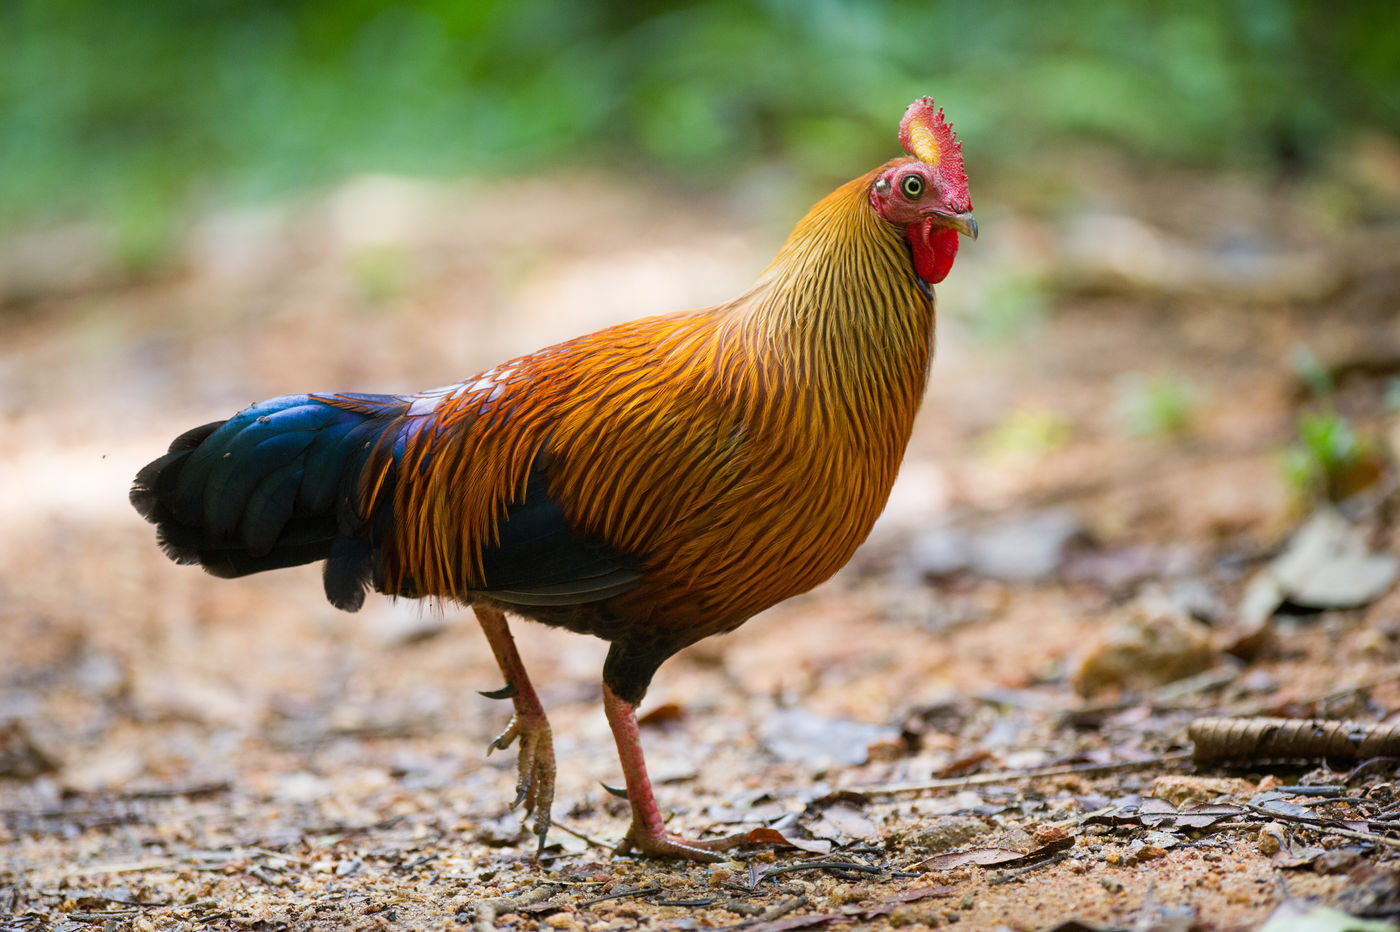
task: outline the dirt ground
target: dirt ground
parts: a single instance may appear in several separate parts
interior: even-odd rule
[[[136,282],[72,251],[82,236],[8,250],[60,259],[10,262],[0,341],[0,929],[784,929],[873,927],[1255,929],[1281,904],[1317,900],[1359,916],[1400,916],[1398,754],[1192,763],[1189,723],[1208,715],[1346,719],[1385,726],[1400,712],[1400,595],[1392,581],[1320,606],[1297,594],[1254,611],[1245,598],[1253,580],[1297,535],[1316,502],[1281,466],[1303,410],[1333,410],[1359,433],[1359,489],[1340,514],[1380,573],[1399,550],[1392,446],[1400,437],[1400,213],[1331,215],[1317,206],[1329,192],[1228,178],[1152,177],[1107,160],[1087,168],[1097,198],[1056,212],[1030,191],[978,197],[982,241],[967,245],[940,293],[939,353],[918,428],[887,515],[853,563],[833,581],[667,663],[643,706],[643,739],[661,804],[684,834],[755,831],[755,845],[716,865],[654,863],[609,854],[626,827],[627,805],[602,789],[621,777],[598,699],[603,643],[519,622],[515,633],[553,724],[560,770],[554,830],[538,863],[511,801],[514,754],[484,754],[508,709],[477,694],[501,680],[469,614],[377,598],[355,617],[330,609],[310,568],[227,582],[167,562],[125,499],[131,476],[180,432],[264,397],[301,390],[405,391],[454,381],[508,357],[619,319],[723,299],[747,285],[801,208],[779,200],[757,208],[750,178],[728,200],[595,177],[433,187],[373,178],[288,206],[219,214],[194,223],[171,269]]]

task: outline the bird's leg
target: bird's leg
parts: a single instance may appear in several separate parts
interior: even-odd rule
[[[648,777],[640,740],[634,705],[618,696],[605,682],[603,686],[605,712],[614,736],[624,774],[627,795],[632,809],[632,821],[629,830],[617,849],[617,854],[633,851],[652,856],[681,858],[702,861],[716,861],[722,859],[715,852],[744,844],[748,836],[741,834],[703,841],[691,840],[668,834]]]
[[[504,614],[493,608],[474,606],[473,610],[490,644],[506,683],[504,689],[487,693],[492,698],[512,698],[515,711],[507,727],[488,745],[488,751],[505,749],[519,739],[517,796],[511,808],[523,805],[526,817],[533,815],[532,829],[538,840],[538,849],[542,852],[551,821],[556,771],[551,728],[519,655]]]

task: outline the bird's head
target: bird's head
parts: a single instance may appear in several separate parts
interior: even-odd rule
[[[960,144],[943,112],[928,96],[911,103],[901,122],[899,140],[911,157],[893,161],[878,172],[869,192],[870,204],[884,221],[904,228],[918,276],[929,283],[940,283],[950,270],[958,248],[959,233],[976,239],[978,230],[972,211]]]

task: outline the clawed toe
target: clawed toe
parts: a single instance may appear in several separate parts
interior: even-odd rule
[[[541,851],[550,826],[555,783],[555,762],[550,724],[543,716],[531,716],[517,713],[502,733],[492,740],[488,746],[488,754],[495,750],[504,750],[518,740],[518,775],[515,800],[511,804],[512,809],[521,808],[527,817],[533,817],[532,831],[537,837]]]
[[[673,858],[713,863],[725,859],[719,853],[748,843],[748,834],[735,834],[714,839],[697,840],[664,833],[653,834],[634,823],[614,853],[623,854],[634,852],[647,856]]]
[[[505,729],[488,743],[487,752],[488,757],[494,751],[507,749],[516,739],[520,735],[522,728],[522,716],[518,713],[513,716]]]

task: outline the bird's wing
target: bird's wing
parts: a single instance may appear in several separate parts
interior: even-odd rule
[[[542,457],[536,457],[523,498],[508,504],[504,520],[497,524],[497,545],[482,549],[483,585],[475,590],[500,601],[521,605],[570,605],[599,600],[624,593],[642,580],[641,559],[619,551],[598,540],[586,540],[571,529],[560,505],[549,493]]]
[[[362,511],[379,570],[375,574],[384,591],[406,595],[483,596],[515,605],[570,605],[597,601],[629,591],[640,582],[642,559],[576,532],[548,485],[546,445],[550,421],[522,409],[523,398],[540,393],[511,378],[519,365],[507,364],[456,385],[392,398],[347,394],[324,396],[335,404],[365,413],[391,402],[399,415],[380,443],[361,491],[365,498]]]

